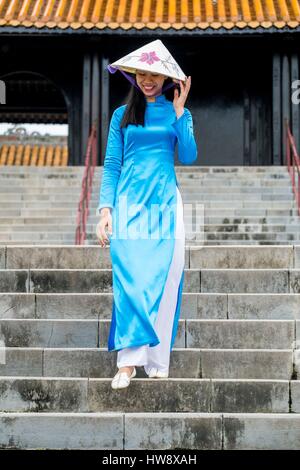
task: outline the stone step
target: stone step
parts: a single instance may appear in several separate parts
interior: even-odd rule
[[[183,200],[183,206],[185,211],[190,205],[190,211],[195,207],[202,208],[226,209],[229,205],[233,209],[240,209],[244,208],[251,209],[258,209],[263,208],[264,210],[271,209],[283,209],[287,210],[296,209],[296,204],[294,200],[279,200],[279,198],[275,200],[261,200],[263,199],[243,200],[229,199],[225,201],[219,195],[217,200],[211,200],[189,199]],[[69,200],[57,200],[55,195],[51,200],[41,198],[30,201],[20,200],[12,200],[10,197],[6,202],[1,199],[0,204],[0,210],[14,209],[37,209],[41,211],[45,209],[54,209],[59,208],[60,204],[63,203],[63,209],[73,209],[77,214],[78,201],[73,198]],[[94,215],[98,206],[98,201],[90,201],[89,207],[93,214]]]
[[[257,231],[253,232],[234,232],[223,230],[224,231],[212,232],[200,232],[186,233],[186,244],[194,243],[199,244],[204,240],[218,241],[229,240],[244,240],[250,242],[253,240],[264,241],[266,240],[275,244],[279,241],[286,241],[299,242],[299,233],[289,232],[261,232]],[[96,240],[96,235],[93,234],[92,237]]]
[[[220,241],[227,240],[245,240],[249,243],[253,240],[259,240],[263,241],[267,240],[275,244],[279,241],[286,241],[299,242],[300,238],[298,231],[292,232],[271,232],[249,231],[233,232],[229,230],[223,229],[222,230],[209,232],[205,231],[190,232],[186,232],[185,238],[186,240],[186,245],[193,243],[200,244],[205,240],[213,240],[211,241],[220,240]],[[40,240],[53,238],[57,239],[61,238],[63,240],[68,239],[72,239],[72,235],[54,233],[54,235],[48,234],[44,237],[42,234]],[[92,239],[95,244],[98,239],[94,232],[87,233],[86,239]],[[5,241],[6,238],[5,233],[2,235],[0,233],[0,241],[2,236]],[[22,236],[20,237],[15,237],[15,240],[20,239],[22,240]]]
[[[256,191],[266,193],[277,191],[282,192],[292,192],[292,187],[290,178],[282,179],[276,179],[264,178],[260,179],[236,178],[230,180],[227,178],[223,179],[189,178],[183,177],[176,175],[178,188],[182,191],[190,189],[194,190],[200,187],[202,191],[212,192],[219,191],[232,192],[234,193],[238,191],[249,193]],[[36,193],[40,191],[55,189],[58,193],[67,191],[75,194],[76,188],[81,187],[82,181],[82,174],[76,177],[64,177],[66,176],[51,178],[35,177],[24,179],[20,182],[20,178],[2,178],[0,175],[0,182],[1,184],[0,193],[11,192],[25,193],[29,192]],[[92,191],[94,195],[99,194],[103,176],[98,177],[94,176],[93,181]]]
[[[185,267],[196,269],[242,269],[279,269],[300,268],[300,246],[272,246],[268,247],[251,245],[240,247],[204,246],[200,245],[185,249]],[[45,245],[23,247],[22,244],[8,247],[0,247],[0,268],[17,269],[83,269],[87,270],[112,267],[109,247],[101,248],[97,244],[88,246],[74,245],[68,247],[61,245],[49,247]]]
[[[276,181],[292,180],[288,172],[278,172],[280,173],[268,172],[262,173],[260,174],[256,172],[254,173],[247,173],[243,172],[231,173],[226,172],[224,173],[203,173],[195,171],[194,173],[189,173],[179,172],[176,167],[176,176],[182,180],[186,180],[186,181],[198,179],[203,179],[212,180],[216,181],[221,179],[231,181],[241,181],[245,179],[256,181],[267,180],[278,180]],[[95,177],[102,177],[102,172],[100,172],[95,174]]]
[[[254,224],[261,224],[268,225],[272,224],[277,225],[297,226],[300,225],[300,216],[289,216],[271,217],[273,216],[261,217],[252,216],[244,217],[238,217],[234,216],[230,217],[219,216],[213,217],[209,217],[204,214],[204,220],[205,224],[228,225],[242,224],[246,226]],[[22,226],[31,226],[42,225],[48,227],[52,225],[69,225],[73,224],[74,228],[74,220],[76,223],[76,215],[72,216],[68,215],[64,216],[44,216],[41,214],[40,216],[18,217],[13,216],[11,217],[0,217],[0,227],[4,227],[7,225],[12,226],[10,225],[18,226],[22,224]],[[90,216],[88,227],[92,227],[97,225],[99,221],[99,216]],[[184,221],[186,224],[194,221],[195,217],[192,213],[189,213],[184,216]]]
[[[186,234],[186,238],[191,239],[200,234],[204,232],[212,233],[218,235],[222,233],[249,234],[261,234],[262,236],[269,233],[273,234],[280,233],[285,233],[289,235],[294,234],[298,235],[300,232],[300,219],[298,223],[288,224],[275,224],[271,223],[267,224],[249,223],[229,223],[211,224],[201,220],[196,223],[190,218],[185,218],[184,225]],[[29,232],[35,233],[37,232],[45,237],[50,232],[58,233],[65,232],[70,238],[74,238],[74,232],[76,228],[76,219],[71,223],[49,224],[45,223],[26,223],[2,224],[0,221],[0,239],[7,234],[12,235],[21,233],[26,234]],[[95,231],[98,221],[94,223],[90,223],[86,225],[86,231],[89,235],[89,239],[92,236],[97,239]],[[197,226],[198,230],[194,231]]]
[[[227,239],[229,240],[222,240],[224,239],[219,240],[213,239],[215,240],[206,240],[203,242],[203,246],[229,246],[234,245],[238,247],[239,246],[249,245],[250,243],[254,246],[267,246],[271,245],[274,246],[274,244],[279,245],[288,245],[288,244],[296,246],[299,245],[299,241],[291,240],[247,240],[249,239],[243,240],[233,240]],[[191,241],[192,240],[186,242],[186,247],[191,247],[200,243]],[[53,243],[49,241],[49,244],[59,244],[59,240]],[[88,241],[85,241],[85,244],[88,245]],[[16,242],[11,242],[12,245]],[[8,242],[5,243],[8,244]],[[30,242],[27,243],[30,244]]]
[[[247,173],[243,172],[231,173],[205,173],[196,171],[192,172],[185,172],[179,171],[179,167],[175,167],[175,173],[178,182],[183,181],[188,181],[188,182],[196,180],[202,181],[205,179],[209,181],[216,181],[223,179],[226,185],[226,181],[239,182],[247,179],[254,182],[269,181],[273,180],[278,182],[291,181],[291,178],[287,171],[283,172],[275,173],[271,171],[263,173]],[[46,182],[50,182],[53,180],[69,181],[76,180],[81,181],[85,171],[84,166],[77,172],[54,172],[50,170],[42,172],[33,171],[33,170],[21,173],[6,172],[5,170],[1,170],[0,181],[6,182],[9,180],[15,182],[23,180],[24,182],[42,180]],[[103,168],[94,172],[93,180],[96,184],[100,184],[103,173]]]
[[[27,178],[32,177],[32,178],[45,176],[51,177],[64,176],[74,176],[84,174],[85,168],[84,166],[44,166],[46,167],[38,166],[28,166],[24,165],[20,166],[12,165],[1,166],[1,173],[0,178],[10,176],[14,177]],[[102,172],[103,166],[96,167],[95,173],[97,174]]]
[[[204,216],[233,217],[246,217],[253,216],[257,217],[276,216],[294,217],[298,216],[298,211],[296,208],[286,209],[281,209],[271,208],[267,209],[261,208],[262,209],[240,208],[229,208],[219,209],[211,207],[205,207]],[[18,209],[6,209],[0,208],[0,217],[39,217],[43,216],[58,217],[76,217],[77,213],[77,209],[76,206],[68,209],[62,208],[46,208],[41,211],[39,208],[24,208],[19,206]],[[184,207],[184,214],[191,214],[195,213],[195,208],[191,207],[191,209],[187,203]],[[98,216],[95,211],[89,211],[93,217]]]
[[[239,200],[239,204],[246,203],[264,202],[273,203],[277,202],[281,205],[283,202],[292,204],[295,203],[293,194],[281,193],[260,194],[256,192],[252,194],[232,193],[226,193],[222,195],[219,193],[205,193],[198,190],[193,192],[192,191],[182,192],[183,205],[188,204],[186,203],[203,204],[210,203],[210,207],[214,202],[219,203],[223,201],[227,201],[231,203],[235,206],[234,202],[238,196]],[[18,203],[24,205],[32,201],[33,204],[47,204],[52,205],[66,202],[67,203],[72,203],[75,208],[79,201],[79,190],[73,195],[68,193],[52,194],[48,191],[43,194],[22,194],[14,192],[10,197],[8,193],[2,196],[0,195],[2,208],[7,203],[11,204],[11,206]],[[98,207],[98,197],[90,198],[90,207]]]
[[[196,319],[211,320],[216,319],[243,320],[300,320],[300,294],[288,293],[279,294],[269,293],[251,294],[243,293],[189,293],[183,292],[180,319]],[[0,293],[0,305],[1,319],[60,319],[85,319],[102,320],[111,318],[113,293],[52,293],[48,294],[40,293]]]
[[[300,344],[300,321],[288,320],[242,320],[216,319],[212,320],[202,319],[180,319],[174,346],[178,348],[226,349],[292,349],[296,344]],[[0,324],[1,339],[7,347],[74,348],[104,348],[108,343],[108,336],[111,320],[103,319],[98,320],[86,319],[59,319],[54,320],[42,319],[1,319]]]
[[[262,200],[258,199],[254,200],[226,200],[226,203],[219,194],[220,199],[216,200],[210,202],[209,200],[204,202],[197,199],[183,200],[183,204],[184,210],[188,209],[192,210],[192,205],[197,206],[202,206],[206,209],[211,208],[218,209],[222,208],[226,209],[229,205],[231,208],[240,209],[244,208],[248,209],[259,208],[263,208],[264,210],[271,209],[296,209],[296,202],[293,200],[288,201],[280,200]],[[98,205],[98,201],[91,201],[89,206],[91,210],[96,210]],[[25,202],[21,204],[25,207],[28,203]],[[37,201],[36,204],[40,204]]]
[[[212,166],[188,165],[183,165],[181,164],[177,166],[178,170],[179,171],[187,173],[209,173],[207,174],[215,173],[219,174],[228,173],[252,173],[257,174],[271,172],[276,172],[274,173],[283,172],[287,172],[287,168],[285,165],[255,166],[246,166],[232,165],[220,166],[216,165]]]
[[[300,414],[272,413],[194,413],[190,412],[168,413],[130,413],[114,412],[84,413],[18,412],[16,413],[0,413],[0,446],[4,449],[67,449],[98,450],[102,449],[115,450],[167,450],[171,449],[208,450],[300,450]]]
[[[294,246],[298,246],[300,243],[296,240],[290,240],[286,239],[282,240],[270,240],[262,239],[264,240],[246,239],[238,240],[224,239],[218,240],[206,240],[202,241],[196,240],[186,240],[185,244],[186,248],[197,246],[200,244],[203,246],[250,246],[248,245],[257,246],[287,246],[289,245]],[[21,242],[23,246],[50,246],[48,247],[61,245],[63,243],[64,246],[74,246],[74,239],[72,240],[50,239],[52,240],[33,240],[29,239],[25,240],[24,239],[16,241],[17,240],[6,240],[0,240],[0,246],[14,246]],[[95,245],[96,241],[86,239],[82,246],[91,246]]]
[[[247,174],[261,174],[270,173],[274,174],[283,173],[288,173],[286,165],[276,165],[254,166],[242,166],[238,165],[226,166],[211,166],[189,165],[177,164],[175,170],[181,173],[192,174],[198,173],[201,174],[241,174],[239,173]],[[84,171],[84,166],[66,166],[52,167],[24,166],[6,165],[2,167],[3,172],[14,174],[25,174],[35,172],[39,174],[49,172],[53,174],[62,173],[76,173]],[[103,171],[103,165],[95,166],[95,173]]]
[[[295,242],[300,240],[300,234],[297,232],[261,232],[259,231],[235,232],[223,230],[224,231],[212,232],[201,231],[193,232],[185,232],[186,245],[193,243],[200,244],[205,240],[222,240],[245,240],[249,243],[252,240],[264,241],[266,240],[275,244],[279,241],[287,241],[289,240]],[[0,244],[5,245],[8,241],[12,241],[22,243],[25,241],[38,242],[42,244],[49,241],[54,240],[59,244],[67,242],[70,244],[75,244],[75,232],[76,226],[74,226],[74,230],[71,232],[53,232],[47,229],[43,232],[36,230],[32,231],[8,232],[2,232],[0,226]],[[91,240],[95,245],[98,241],[96,234],[97,233],[91,232],[86,234],[86,239]]]
[[[299,375],[299,367],[298,352],[291,349],[213,349],[179,348],[174,347],[171,352],[170,361],[169,378],[193,378],[252,379],[295,380]],[[5,356],[0,363],[0,376],[65,377],[79,377],[102,378],[113,377],[116,372],[117,351],[109,351],[105,348],[22,348],[6,347]],[[143,368],[137,367],[137,377],[147,377]]]
[[[207,379],[201,378],[188,379],[184,378],[172,378],[157,380],[149,378],[133,378],[130,387],[130,394],[111,393],[111,378],[58,378],[36,377],[12,377],[0,377],[0,388],[6,392],[0,396],[0,412],[9,412],[47,413],[51,412],[66,413],[124,412],[129,413],[162,413],[166,412],[175,413],[189,412],[194,413],[204,412],[251,413],[294,413],[300,411],[299,399],[300,391],[300,381],[290,380]]]
[[[287,269],[194,269],[185,269],[183,288],[184,292],[199,292],[228,293],[232,292],[239,293],[300,293],[300,269]],[[39,293],[88,292],[92,293],[103,292],[112,292],[112,269],[106,269],[32,269],[28,270],[12,269],[1,269],[0,274],[0,292],[26,292]]]
[[[247,180],[238,184],[223,184],[220,182],[211,183],[204,181],[194,181],[193,183],[179,182],[178,188],[184,200],[189,195],[195,195],[195,198],[202,195],[222,195],[232,199],[239,193],[244,197],[258,197],[275,195],[281,196],[288,195],[293,198],[294,195],[291,184],[288,180],[285,184],[270,184],[252,185]],[[40,187],[41,181],[34,182],[30,181],[26,184],[20,185],[20,182],[13,183],[9,180],[3,185],[0,179],[1,188],[0,189],[1,199],[6,196],[29,197],[33,198],[42,195],[54,193],[62,197],[64,195],[78,199],[81,191],[81,180],[68,182],[68,184],[64,182],[59,182],[59,188],[57,182],[52,182],[52,184],[44,184]],[[93,200],[99,199],[100,191],[100,186],[94,183],[91,196]]]

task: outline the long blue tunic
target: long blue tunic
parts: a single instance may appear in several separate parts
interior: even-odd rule
[[[111,118],[99,197],[98,211],[104,207],[110,207],[112,211],[112,234],[110,240],[110,252],[112,264],[113,299],[112,315],[108,341],[108,351],[118,350],[128,347],[139,346],[147,344],[151,347],[156,346],[160,341],[153,326],[156,318],[169,271],[175,245],[176,211],[177,198],[176,189],[177,181],[174,163],[175,146],[178,142],[178,159],[185,164],[192,164],[197,158],[197,147],[194,137],[192,116],[187,107],[178,119],[172,102],[161,93],[154,102],[147,102],[145,113],[145,126],[131,124],[125,128],[119,128],[127,104],[116,108]],[[177,296],[177,305],[172,329],[171,350],[177,333],[184,277],[183,269]]]

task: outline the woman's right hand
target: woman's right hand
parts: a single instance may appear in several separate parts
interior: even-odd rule
[[[99,239],[99,244],[100,242],[101,247],[105,247],[106,243],[109,243],[110,241],[105,231],[105,230],[107,226],[107,230],[110,235],[112,234],[112,217],[110,208],[102,208],[100,214],[100,220],[97,225],[96,228],[96,234]]]

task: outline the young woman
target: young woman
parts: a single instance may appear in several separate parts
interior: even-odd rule
[[[111,382],[112,388],[126,388],[136,373],[135,366],[143,366],[149,377],[168,377],[171,351],[177,334],[184,276],[185,240],[182,199],[177,184],[174,162],[175,147],[178,143],[178,159],[185,164],[192,164],[197,158],[197,149],[194,137],[192,116],[189,110],[184,106],[191,86],[191,76],[184,82],[179,80],[179,89],[174,89],[172,102],[162,93],[163,85],[171,80],[169,75],[136,69],[135,77],[136,85],[132,87],[126,104],[116,108],[111,118],[98,205],[101,218],[96,230],[102,248],[109,242],[112,265],[113,287],[113,310],[108,342],[108,351],[117,350],[117,366],[119,370]],[[111,235],[109,240],[105,230]]]

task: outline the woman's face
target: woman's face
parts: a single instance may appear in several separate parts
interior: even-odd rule
[[[136,71],[136,80],[137,84],[141,89],[147,98],[154,97],[161,94],[161,92],[164,82],[167,77],[162,74],[140,71]]]

